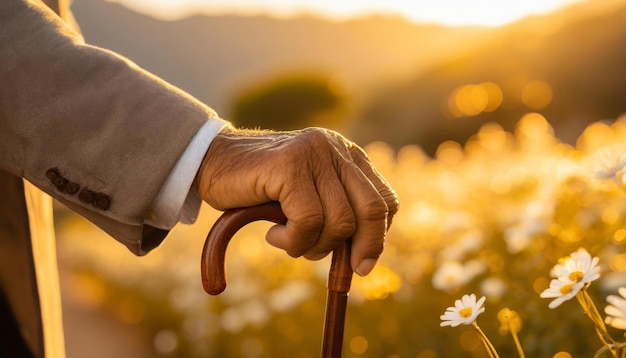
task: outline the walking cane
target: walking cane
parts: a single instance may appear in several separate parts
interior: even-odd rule
[[[259,220],[265,220],[284,225],[287,220],[278,203],[274,202],[257,206],[228,210],[215,222],[206,239],[202,255],[201,265],[202,283],[206,292],[212,295],[217,295],[226,289],[225,268],[225,253],[229,241],[240,228],[251,222]],[[353,273],[350,264],[350,239],[334,250],[330,267],[327,286],[328,292],[324,325],[321,358],[341,358],[342,345],[347,301]]]

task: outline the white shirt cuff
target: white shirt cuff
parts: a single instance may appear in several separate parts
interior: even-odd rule
[[[210,118],[199,130],[191,141],[183,154],[178,161],[153,202],[146,216],[145,224],[164,230],[170,230],[179,222],[190,224],[196,221],[202,201],[197,191],[192,187],[194,180],[210,144],[220,130],[228,123],[218,118]]]

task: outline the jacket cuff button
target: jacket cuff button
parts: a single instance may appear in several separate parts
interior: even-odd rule
[[[91,190],[85,189],[84,189],[80,191],[79,196],[79,200],[85,203],[89,204],[93,202],[94,198],[94,194]]]
[[[65,188],[68,182],[68,180],[60,176],[58,176],[52,180],[54,186],[60,191],[64,191]]]
[[[60,176],[60,174],[57,168],[51,168],[46,171],[46,177],[50,179],[52,181],[56,178]]]
[[[65,192],[66,192],[71,195],[75,194],[80,188],[80,187],[77,183],[73,182],[68,182],[65,188]]]
[[[93,201],[93,205],[97,208],[102,210],[105,211],[109,208],[110,204],[110,200],[109,197],[103,194],[96,194]]]

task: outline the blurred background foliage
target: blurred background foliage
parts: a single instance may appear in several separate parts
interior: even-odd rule
[[[520,340],[528,357],[589,357],[600,347],[592,327],[575,302],[568,302],[552,311],[538,294],[549,286],[549,271],[558,259],[582,247],[601,259],[602,277],[590,290],[600,309],[605,305],[604,298],[626,284],[626,193],[622,177],[600,178],[599,174],[625,158],[626,138],[626,2],[607,0],[581,2],[549,15],[531,17],[509,25],[493,28],[415,25],[398,18],[372,18],[333,22],[315,18],[277,19],[263,17],[199,16],[169,22],[159,21],[102,0],[75,0],[73,7],[88,41],[116,50],[215,107],[225,117],[242,126],[282,129],[321,125],[342,131],[365,147],[372,160],[398,192],[402,202],[378,268],[366,278],[355,277],[349,302],[344,348],[344,357],[487,357],[479,339],[469,327],[439,328],[439,316],[466,292],[487,296],[486,312],[477,319],[503,357],[517,356],[511,338],[500,334],[497,313],[505,307],[517,311],[523,320]],[[199,268],[203,240],[219,213],[205,206],[195,226],[178,226],[158,249],[139,259],[94,227],[58,205],[56,218],[69,357],[100,357],[314,357],[319,355],[329,259],[315,262],[291,258],[262,241],[267,223],[256,223],[243,229],[233,240],[227,258],[228,289],[219,297],[207,297],[201,286]],[[122,347],[134,347],[135,351],[119,353]]]
[[[590,289],[599,307],[604,307],[604,298],[626,283],[626,256],[623,249],[626,238],[626,193],[623,180],[599,179],[593,170],[623,158],[626,138],[626,117],[610,126],[601,122],[588,127],[575,148],[554,138],[552,127],[536,112],[522,118],[513,134],[494,124],[485,125],[464,147],[454,142],[443,142],[433,159],[417,146],[409,145],[397,151],[379,141],[366,146],[367,153],[398,191],[404,205],[396,218],[379,266],[366,278],[354,277],[349,303],[345,337],[345,357],[416,357],[487,356],[479,339],[470,328],[439,328],[439,315],[465,292],[487,295],[486,311],[478,320],[503,357],[516,355],[511,338],[500,334],[497,313],[504,308],[516,309],[522,319],[521,341],[528,356],[550,357],[559,352],[569,352],[572,357],[590,356],[600,347],[593,329],[574,300],[554,310],[547,309],[548,300],[539,298],[539,293],[548,287],[550,268],[562,257],[582,246],[600,258],[604,276]],[[159,355],[177,357],[313,357],[319,354],[329,259],[316,262],[290,258],[262,241],[269,224],[257,223],[244,228],[231,243],[227,257],[228,288],[221,296],[208,297],[201,288],[199,262],[204,237],[219,213],[205,207],[197,225],[178,227],[158,250],[138,259],[96,229],[72,215],[60,215],[59,252],[62,264],[73,269],[66,275],[73,301],[86,302],[110,311],[125,323],[142,327]],[[618,143],[620,147],[601,148]]]
[[[338,127],[343,118],[337,113],[344,99],[341,89],[338,84],[333,83],[331,78],[323,74],[310,74],[298,73],[272,79],[245,90],[236,99],[232,106],[232,114],[229,119],[235,126],[250,128],[259,128],[277,130],[293,130],[311,126]],[[336,112],[332,116],[331,112]]]

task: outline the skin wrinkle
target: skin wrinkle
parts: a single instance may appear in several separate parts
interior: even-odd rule
[[[338,165],[336,165],[337,171],[340,177],[343,177],[341,167],[349,166],[351,170],[357,173],[356,178],[364,184],[369,182],[368,178],[364,176],[358,175],[361,170],[354,160],[354,158],[351,154],[355,147],[354,143],[351,142],[345,143],[338,148],[336,142],[332,142],[333,148],[345,161]],[[363,216],[361,220],[364,221],[376,222],[377,220],[386,220],[388,209],[381,196],[377,195],[376,197],[371,198],[369,203],[366,204],[366,213],[372,215],[376,214],[371,209],[382,209],[384,204],[384,212],[381,214],[386,217],[379,218],[372,216]],[[359,228],[355,223],[354,230],[350,233],[356,237],[359,233]],[[382,245],[377,247],[369,245],[367,245],[373,247],[376,252],[382,252]],[[325,131],[329,133],[334,139],[338,138],[336,132],[330,131]],[[358,155],[363,155],[363,152],[357,152]],[[348,196],[346,200],[350,201],[350,196]],[[356,203],[350,202],[351,206]],[[335,161],[339,163],[338,157]],[[347,179],[341,181],[346,183]],[[380,255],[376,255],[375,259]]]
[[[399,203],[397,195],[394,191],[389,189],[391,187],[385,178],[381,175],[378,172],[375,168],[367,164],[369,160],[366,153],[357,147],[353,147],[352,150],[357,152],[361,155],[357,155],[357,160],[355,162],[359,168],[365,172],[370,171],[372,175],[368,175],[369,179],[374,181],[374,185],[381,195],[387,206],[388,211],[387,218],[387,230],[390,226],[393,218],[399,209]]]
[[[336,190],[332,191],[324,191],[325,187],[337,188],[337,185],[327,183],[320,188],[315,182],[319,197],[328,197],[332,202],[343,207],[333,213],[329,213],[329,205],[323,206],[324,212],[324,225],[320,235],[320,239],[311,249],[316,254],[304,255],[308,259],[320,259],[326,256],[334,248],[347,238],[351,237],[356,229],[356,220],[347,198],[344,193]],[[343,187],[342,183],[337,183],[339,187]],[[328,244],[322,245],[325,241]],[[334,159],[330,162],[336,162]],[[327,195],[322,195],[323,192]]]
[[[343,237],[351,237],[354,233],[356,229],[356,220],[355,213],[353,212],[351,207],[348,207],[349,211],[342,211],[343,214],[349,216],[343,220],[336,220],[339,222],[332,229],[337,232],[336,236]],[[338,174],[340,178],[341,166],[345,163],[340,162],[338,158],[329,155],[331,162],[334,168],[334,172]],[[345,159],[346,157],[338,147],[333,142],[333,150]],[[341,199],[349,202],[349,198],[345,195],[345,191],[340,195]],[[341,184],[343,188],[343,183],[341,183]]]
[[[361,238],[371,237],[372,233],[372,227],[369,223],[376,223],[371,219],[375,218],[370,210],[378,207],[383,208],[381,205],[385,205],[384,210],[381,214],[386,216],[388,212],[386,205],[376,190],[372,183],[368,181],[365,175],[355,163],[347,163],[355,174],[357,180],[371,188],[370,193],[375,192],[376,196],[368,198],[366,202],[362,203],[352,202],[353,207],[361,208],[360,225],[357,225],[354,235],[353,251],[361,246],[361,250],[369,253],[365,258],[379,259],[378,258],[382,252],[383,245]],[[384,239],[386,232],[386,224],[379,236]],[[352,266],[355,267],[358,265],[357,259],[352,259]],[[342,176],[344,183],[348,178],[343,178],[347,173]],[[353,200],[359,200],[358,195]],[[362,186],[359,190],[365,189]],[[349,192],[347,197],[350,198]]]
[[[288,132],[246,131],[226,130],[219,134],[210,146],[197,177],[198,188],[202,197],[216,208],[255,205],[272,200],[279,201],[288,219],[286,226],[277,225],[270,228],[265,239],[272,245],[282,249],[291,256],[316,260],[326,256],[341,242],[352,237],[352,269],[363,268],[362,272],[367,274],[382,252],[389,219],[393,214],[387,205],[396,203],[395,193],[385,187],[385,183],[374,170],[368,168],[371,164],[363,150],[336,132],[318,128],[308,128],[300,131]],[[255,189],[250,192],[238,192],[238,185]],[[242,177],[236,186],[228,177]],[[362,267],[357,266],[367,259],[374,259]]]
[[[311,169],[316,167],[312,161],[314,156],[319,153],[307,142],[297,142],[290,144],[300,148],[305,144],[303,152],[306,159],[306,167],[291,174],[291,178],[297,178],[293,181],[294,186],[280,194],[278,199],[281,203],[289,201],[304,201],[306,198],[297,197],[293,199],[295,195],[301,195],[306,191],[306,186],[312,186],[317,195],[316,205],[307,208],[309,212],[302,210],[298,213],[298,216],[292,216],[287,223],[287,231],[289,232],[299,228],[299,231],[306,234],[305,238],[300,238],[306,245],[299,249],[290,253],[290,255],[296,257],[301,256],[313,248],[319,240],[324,228],[325,219],[324,206],[316,186],[315,175],[316,171]],[[300,151],[292,151],[287,148],[288,153],[295,153]],[[291,162],[299,161],[299,158],[294,158]],[[302,177],[307,175],[307,172],[310,177]],[[289,217],[290,213],[284,213]],[[269,184],[275,181],[270,180]],[[295,171],[295,167],[290,169]],[[297,190],[299,185],[301,190]],[[290,194],[294,192],[299,194]]]
[[[339,218],[331,217],[327,212],[324,228],[321,235],[329,240],[333,246],[337,245],[348,237],[352,236],[356,229],[356,221],[354,213],[349,205],[343,205],[344,209],[338,211],[345,217]],[[340,145],[334,141],[330,143],[323,140],[321,144],[331,147],[325,159],[332,164],[335,174],[340,172],[341,163],[338,158],[332,155],[333,152],[336,153],[345,160],[346,156],[342,153]],[[344,193],[339,193],[335,191],[331,191],[326,193],[332,202],[350,202]],[[325,189],[319,187],[315,181],[317,192]],[[322,252],[328,254],[331,250],[327,248]],[[327,129],[326,133],[331,133]],[[339,183],[342,187],[344,183]]]

